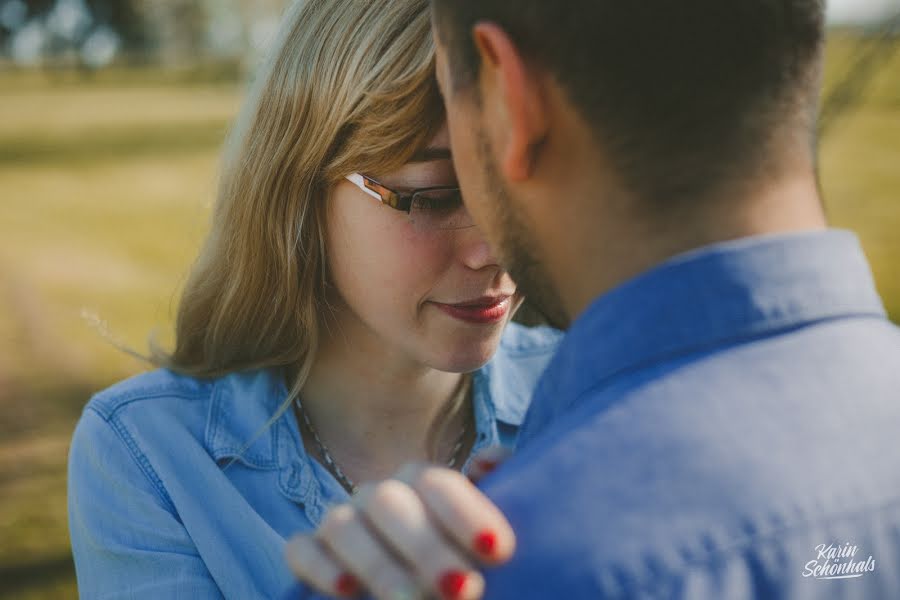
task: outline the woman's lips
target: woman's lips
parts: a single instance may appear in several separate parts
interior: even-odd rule
[[[474,324],[491,324],[500,322],[508,315],[511,305],[511,295],[494,298],[486,298],[458,304],[446,304],[434,302],[435,306],[453,318]]]

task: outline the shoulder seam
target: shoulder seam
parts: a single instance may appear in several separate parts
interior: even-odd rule
[[[209,395],[209,391],[202,392],[191,392],[173,386],[172,388],[156,389],[152,391],[147,389],[135,390],[120,395],[108,394],[108,400],[106,391],[96,394],[86,408],[90,408],[107,420],[112,419],[119,410],[134,402],[162,397],[169,397],[187,400],[201,400]]]
[[[144,454],[140,449],[123,424],[112,414],[108,419],[94,407],[89,406],[88,408],[97,414],[103,421],[107,423],[126,447],[131,456],[153,487],[160,498],[171,510],[174,515],[177,515],[177,511],[161,480]]]

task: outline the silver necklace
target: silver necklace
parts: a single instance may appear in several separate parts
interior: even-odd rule
[[[341,485],[352,495],[357,491],[356,485],[345,475],[332,456],[309,419],[308,415],[298,397],[295,399],[295,403],[307,429],[312,435],[320,455],[324,458],[326,465],[336,477]],[[464,440],[468,427],[464,424],[457,439],[452,452],[451,457],[447,464],[447,468],[455,468],[460,457],[460,453],[464,444]],[[468,393],[468,384],[463,386],[464,392]]]

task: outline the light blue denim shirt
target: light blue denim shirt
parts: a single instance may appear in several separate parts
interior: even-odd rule
[[[858,240],[852,234],[835,230],[743,239],[707,247],[674,258],[598,298],[572,326],[537,387],[513,457],[480,484],[511,521],[519,541],[512,563],[486,573],[487,599],[599,599],[762,600],[900,599],[900,330],[887,319]]]
[[[292,410],[285,413],[245,450],[287,397],[283,379],[267,369],[208,380],[199,380],[159,370],[130,378],[92,397],[75,430],[69,457],[69,525],[81,598],[223,598],[249,599],[278,597],[293,581],[282,555],[286,537],[316,528],[331,505],[348,500],[345,490],[316,460],[306,454]],[[473,452],[492,445],[513,445],[536,381],[556,349],[561,334],[548,328],[528,329],[512,323],[506,330],[496,356],[474,375],[473,397],[477,436]]]

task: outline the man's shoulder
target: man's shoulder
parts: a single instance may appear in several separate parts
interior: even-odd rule
[[[712,482],[735,464],[755,465],[759,471],[744,471],[744,477],[781,473],[787,483],[805,480],[784,472],[795,468],[802,471],[833,456],[832,466],[847,463],[844,481],[854,473],[871,478],[872,468],[860,471],[851,467],[852,458],[876,460],[875,448],[885,449],[900,428],[900,329],[886,320],[862,319],[827,322],[712,349],[702,348],[583,387],[580,397],[559,399],[567,408],[523,446],[513,462],[521,462],[523,473],[560,462],[586,468],[573,489],[586,490],[591,482],[603,485],[625,478],[630,487],[642,487],[651,473],[663,482],[672,469],[652,470],[648,465],[690,467],[702,463],[706,467],[697,475],[714,475]],[[900,484],[900,453],[879,461],[879,468],[893,460],[898,466],[897,479]]]
[[[779,598],[805,598],[823,600],[842,598],[900,598],[900,580],[892,567],[900,561],[900,543],[895,536],[900,524],[900,497],[879,506],[860,504],[841,510],[819,512],[814,495],[808,503],[800,506],[761,504],[756,511],[724,514],[723,507],[701,503],[692,512],[667,515],[649,515],[627,509],[605,512],[601,506],[587,516],[547,506],[539,516],[537,533],[511,518],[517,537],[517,551],[511,563],[485,572],[487,598],[664,598],[692,600]],[[623,536],[617,523],[628,523],[630,531]],[[552,487],[564,485],[555,479]]]
[[[595,597],[603,597],[625,578],[633,586],[667,578],[647,576],[656,568],[683,576],[692,568],[705,569],[705,561],[726,561],[728,547],[746,557],[778,551],[779,544],[792,544],[792,562],[807,556],[801,565],[784,565],[800,576],[818,537],[859,543],[862,552],[878,543],[886,561],[900,556],[900,542],[886,543],[879,522],[900,528],[900,455],[890,452],[900,425],[900,332],[884,320],[864,319],[828,322],[713,350],[699,350],[589,390],[482,485],[510,519],[521,542],[510,572],[533,589],[541,589],[538,579],[556,569],[570,577],[574,589],[591,589]],[[505,575],[498,575],[496,586],[514,585]],[[600,580],[610,584],[602,594],[594,587]]]

